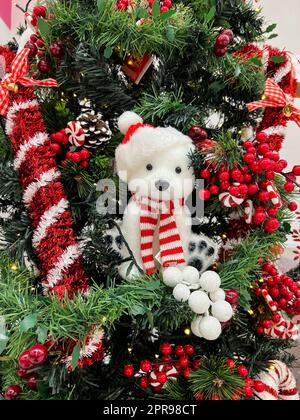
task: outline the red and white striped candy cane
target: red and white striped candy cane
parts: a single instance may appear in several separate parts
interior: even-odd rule
[[[236,197],[232,195],[228,192],[224,192],[219,195],[219,200],[222,204],[224,206],[229,208],[233,208],[236,207],[240,205],[244,202],[244,199],[242,198]]]
[[[287,340],[291,339],[296,341],[299,337],[299,329],[297,325],[290,320],[284,318],[282,313],[278,313],[282,316],[281,317],[280,321],[276,323],[273,323],[272,327],[265,329],[264,332],[269,337],[278,339],[278,338],[282,339]]]
[[[245,221],[247,224],[251,224],[252,222],[254,212],[254,208],[253,201],[251,200],[246,200],[244,204],[244,216]]]
[[[269,197],[275,207],[280,208],[281,208],[283,204],[280,194],[274,184],[270,181],[267,184],[266,188],[269,194]]]
[[[268,306],[273,312],[277,312],[278,308],[277,305],[274,305],[274,302],[272,298],[269,294],[267,290],[266,289],[262,289],[262,295],[264,298]]]

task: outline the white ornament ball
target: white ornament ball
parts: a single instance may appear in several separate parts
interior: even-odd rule
[[[200,280],[200,284],[203,289],[209,293],[217,291],[220,287],[221,283],[221,279],[219,275],[216,272],[208,270],[201,275]]]
[[[226,296],[225,291],[222,289],[220,288],[215,291],[216,292],[211,292],[210,295],[209,295],[212,302],[223,301],[225,300]]]
[[[183,274],[182,271],[175,267],[168,267],[163,273],[163,281],[166,286],[173,288],[178,284],[182,282],[183,278]]]
[[[188,266],[184,268],[182,272],[183,276],[183,280],[188,283],[192,284],[199,283],[199,274],[198,270],[194,267],[190,266]]]
[[[173,290],[173,295],[176,300],[180,302],[185,302],[189,299],[190,295],[190,291],[188,287],[185,285],[181,284],[177,284]]]
[[[214,303],[213,302],[211,310],[212,314],[215,318],[216,318],[221,322],[226,322],[230,320],[232,318],[233,314],[233,310],[230,304],[226,301],[218,301]]]
[[[216,340],[221,334],[222,330],[221,324],[220,324],[219,320],[214,317],[210,316],[206,316],[200,321],[199,326],[199,331],[202,336],[207,340],[212,341]]]
[[[197,314],[203,314],[208,311],[209,308],[211,304],[211,302],[208,297],[206,293],[202,291],[195,291],[193,292],[192,292],[189,298],[188,303],[192,311],[196,313]]]
[[[202,338],[202,335],[200,334],[199,327],[200,321],[202,320],[202,316],[199,316],[195,318],[194,319],[191,323],[191,330],[194,335],[200,338]]]

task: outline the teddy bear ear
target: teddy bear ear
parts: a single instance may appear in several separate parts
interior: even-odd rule
[[[135,112],[127,111],[126,110],[118,119],[118,127],[121,133],[125,135],[130,126],[140,123],[143,123],[143,119],[137,114]]]

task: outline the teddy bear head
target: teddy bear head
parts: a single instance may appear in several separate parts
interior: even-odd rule
[[[118,120],[119,129],[125,136],[123,142],[116,148],[116,164],[119,177],[125,182],[127,182],[129,190],[139,196],[147,196],[153,199],[170,200],[181,198],[187,198],[191,193],[194,187],[195,179],[193,171],[190,164],[189,153],[193,151],[194,147],[191,139],[177,130],[171,127],[154,127],[143,123],[142,119],[136,114],[132,112],[125,112]]]

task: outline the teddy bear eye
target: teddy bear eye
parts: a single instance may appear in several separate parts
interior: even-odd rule
[[[146,169],[149,171],[151,171],[153,168],[152,164],[147,164]]]
[[[178,174],[180,174],[182,170],[180,167],[176,167],[175,172]]]

